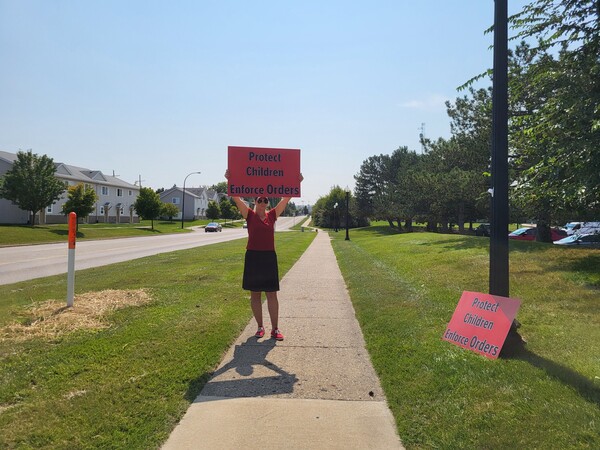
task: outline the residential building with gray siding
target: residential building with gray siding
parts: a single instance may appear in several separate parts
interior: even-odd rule
[[[93,188],[97,195],[97,199],[94,210],[88,217],[83,219],[89,223],[139,223],[139,217],[133,206],[139,194],[140,188],[133,184],[128,183],[114,176],[107,175],[98,170],[92,170],[62,163],[55,163],[56,170],[55,175],[58,179],[67,182],[70,187],[82,183]],[[21,209],[8,200],[0,198],[0,223],[11,224],[26,224],[29,220],[29,212]],[[38,216],[39,224],[67,223],[67,218],[62,212],[62,206],[68,199],[66,189],[60,199],[40,212]],[[12,168],[14,162],[17,158],[17,154],[0,151],[0,178]]]

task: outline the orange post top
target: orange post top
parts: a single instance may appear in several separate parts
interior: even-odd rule
[[[69,219],[68,248],[70,249],[75,249],[76,239],[77,218],[76,213],[72,212],[70,213],[69,214]]]

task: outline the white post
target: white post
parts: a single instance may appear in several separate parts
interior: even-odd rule
[[[69,226],[68,249],[68,266],[67,307],[73,307],[74,299],[75,259],[75,245],[76,239],[77,217],[75,213],[71,212],[69,215]]]

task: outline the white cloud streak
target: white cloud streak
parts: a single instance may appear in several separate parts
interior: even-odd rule
[[[399,104],[400,107],[408,109],[412,109],[422,111],[437,111],[446,109],[445,102],[451,99],[446,96],[441,95],[437,94],[430,94],[422,99],[413,99]]]

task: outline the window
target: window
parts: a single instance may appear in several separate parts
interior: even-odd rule
[[[102,186],[101,190],[101,194],[104,195],[109,195],[109,191],[108,187],[104,186]]]
[[[173,197],[172,199],[172,203],[176,205],[178,205],[180,202],[180,198],[178,197]]]
[[[117,195],[118,197],[122,197],[123,195],[123,190],[121,188],[117,188]]]
[[[51,213],[53,212],[53,208],[54,204],[52,204],[48,206],[46,210],[46,213]]]
[[[128,193],[129,196],[132,196],[132,190],[129,190]]]

